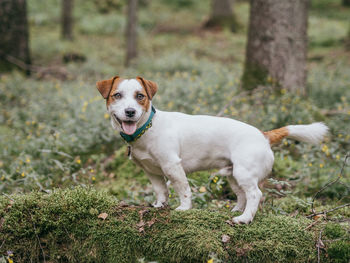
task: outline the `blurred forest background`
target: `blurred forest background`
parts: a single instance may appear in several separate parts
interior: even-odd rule
[[[269,0],[236,1],[220,0],[73,0],[0,0],[0,190],[3,194],[24,193],[37,190],[48,192],[57,187],[61,188],[83,185],[105,190],[120,199],[135,204],[151,203],[155,199],[150,184],[142,171],[125,157],[125,146],[117,133],[111,128],[104,101],[95,87],[96,81],[118,75],[131,78],[139,75],[158,83],[159,89],[152,103],[161,110],[180,111],[191,114],[208,114],[234,118],[254,125],[263,131],[291,124],[304,124],[323,120],[330,128],[330,134],[322,144],[315,146],[288,140],[274,147],[275,163],[271,177],[264,182],[264,199],[259,213],[293,214],[311,214],[311,205],[318,211],[344,206],[328,215],[339,223],[350,219],[350,187],[349,162],[344,161],[350,149],[350,4],[348,0],[299,0],[291,1]],[[235,198],[225,179],[205,172],[188,175],[192,187],[195,208],[232,208]],[[173,207],[179,203],[172,189],[169,203]],[[322,186],[337,180],[321,191]]]

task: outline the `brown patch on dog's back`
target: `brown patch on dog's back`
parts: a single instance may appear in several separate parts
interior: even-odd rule
[[[146,112],[149,109],[150,101],[144,88],[143,87],[143,91],[142,92],[138,91],[135,91],[134,96],[135,100],[139,103]],[[140,94],[144,95],[144,98],[142,100],[138,100],[137,97],[138,94]]]
[[[276,143],[280,141],[287,136],[288,136],[289,132],[287,127],[281,127],[283,128],[275,129],[270,131],[264,132],[263,133],[269,140],[270,144],[272,144]]]

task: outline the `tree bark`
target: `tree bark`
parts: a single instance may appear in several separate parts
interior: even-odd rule
[[[137,57],[137,26],[138,22],[137,13],[138,0],[129,0],[128,3],[127,21],[126,32],[126,55],[125,66],[129,66],[131,61],[135,58]]]
[[[73,40],[73,1],[75,0],[62,0],[61,20],[62,26],[62,38],[65,39],[69,40]]]
[[[343,6],[345,6],[350,7],[350,0],[343,0],[342,2]]]
[[[19,61],[20,64],[24,64],[24,69],[27,75],[30,75],[30,65],[31,63],[29,47],[29,34],[27,16],[26,0],[0,0],[0,71],[6,71],[10,70],[16,65],[12,64],[14,60]]]
[[[292,0],[288,1],[274,0],[251,0],[250,21],[248,35],[248,40],[246,50],[246,56],[245,67],[243,77],[243,88],[250,90],[256,88],[258,85],[273,84],[278,88],[285,88],[291,91],[295,91],[305,95],[306,93],[306,83],[307,35],[307,24],[309,0]]]
[[[205,27],[209,28],[214,27],[225,27],[230,28],[231,32],[236,32],[237,30],[238,24],[235,16],[232,10],[232,5],[231,0],[212,0],[211,5],[211,15],[208,21],[206,22]]]

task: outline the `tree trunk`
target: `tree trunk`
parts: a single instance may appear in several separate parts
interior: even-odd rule
[[[237,30],[238,24],[235,16],[232,10],[232,6],[231,1],[233,0],[212,0],[211,7],[212,7],[211,14],[211,15],[208,21],[206,22],[205,27],[209,28],[214,27],[225,27],[230,28],[232,32],[236,32]]]
[[[27,16],[26,0],[0,0],[0,71],[7,71],[12,69],[16,63],[16,65],[21,65],[20,67],[25,70],[26,74],[30,76],[30,65],[31,63],[29,47],[29,36]]]
[[[245,67],[243,77],[243,88],[250,90],[256,88],[258,85],[273,84],[278,88],[284,88],[305,95],[307,90],[305,86],[306,80],[307,38],[307,24],[309,0],[292,0],[288,1],[274,0],[251,0],[250,20],[246,53]]]
[[[350,23],[349,25],[349,29],[347,37],[345,42],[345,46],[347,50],[350,50]]]
[[[138,25],[137,16],[137,10],[138,0],[129,0],[128,3],[128,12],[126,32],[126,56],[125,65],[129,67],[131,60],[137,57],[137,23]]]
[[[345,6],[350,7],[350,0],[343,0],[342,2],[343,6]]]
[[[62,37],[63,39],[72,40],[73,38],[73,0],[62,0],[61,20],[62,24]]]

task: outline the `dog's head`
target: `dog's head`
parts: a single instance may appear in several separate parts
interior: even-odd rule
[[[118,129],[129,135],[133,134],[136,130],[141,125],[140,121],[145,114],[151,110],[151,101],[157,90],[157,85],[155,82],[147,80],[141,77],[136,77],[136,79],[123,79],[117,76],[110,79],[97,82],[97,88],[106,101],[107,105],[107,109],[111,116],[115,121],[112,120],[112,125]]]

